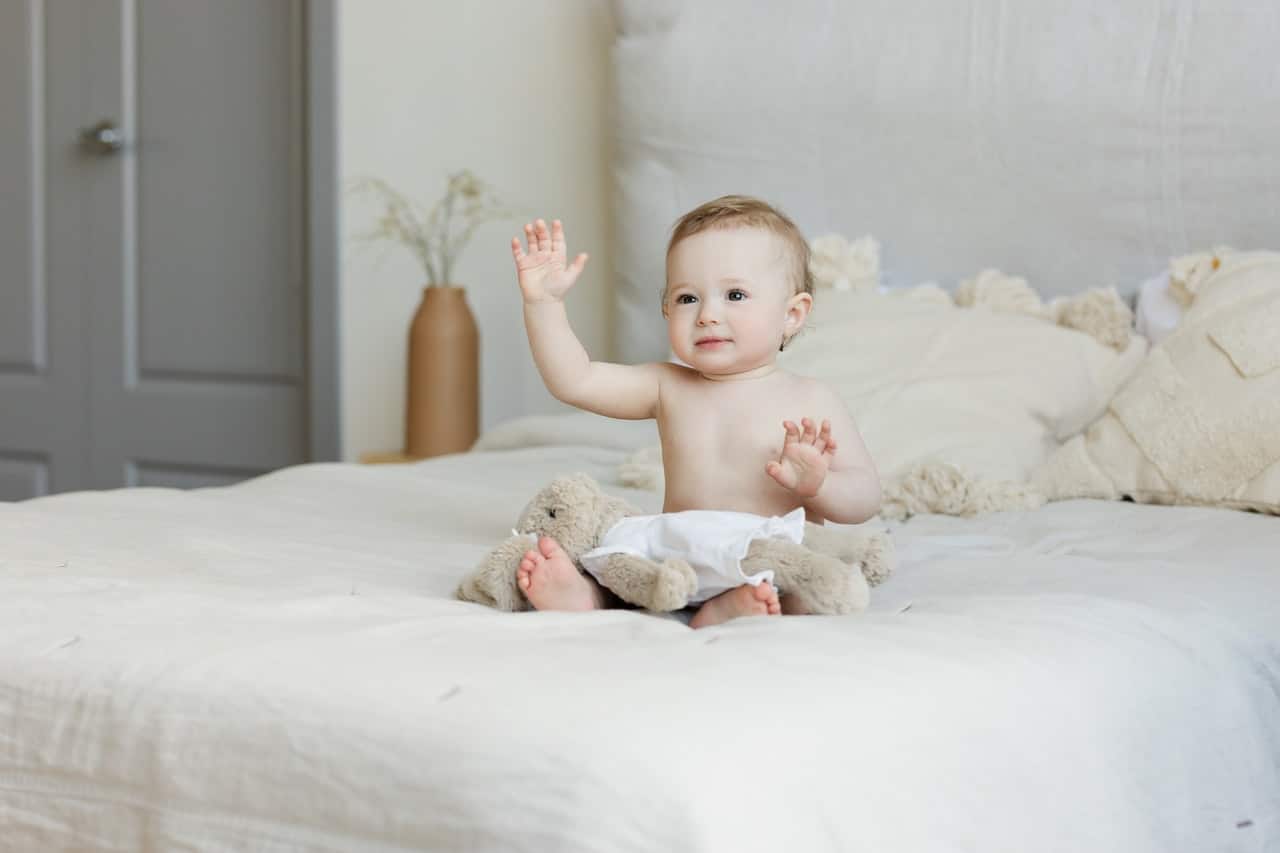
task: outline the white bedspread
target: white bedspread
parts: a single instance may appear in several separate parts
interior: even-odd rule
[[[314,465],[290,469],[233,487],[185,493],[157,489],[75,494],[0,507],[0,849],[7,851],[260,850],[745,851],[1277,851],[1280,834],[1280,519],[1234,512],[1079,501],[975,520],[917,517],[897,531],[902,566],[873,596],[871,612],[853,617],[752,619],[696,633],[678,622],[632,612],[502,614],[449,599],[455,580],[507,532],[527,496],[554,474],[581,469],[607,483],[627,450],[599,443],[482,452],[409,466]],[[658,496],[617,490],[653,510]]]

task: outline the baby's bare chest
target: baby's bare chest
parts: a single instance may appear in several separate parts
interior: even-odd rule
[[[658,418],[668,485],[685,486],[710,479],[741,490],[758,480],[760,488],[768,488],[772,482],[764,471],[765,463],[778,457],[784,441],[784,419],[799,423],[803,417],[818,419],[829,416],[802,387],[744,388],[695,387],[684,388],[664,398]]]
[[[798,420],[802,415],[794,414],[784,415],[783,410],[775,406],[725,407],[687,407],[672,411],[660,426],[665,444],[688,454],[695,454],[710,461],[733,460],[754,461],[777,457],[784,440],[783,419]]]

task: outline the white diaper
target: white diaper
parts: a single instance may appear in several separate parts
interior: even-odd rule
[[[598,547],[581,555],[580,562],[585,569],[599,580],[599,569],[608,555],[618,553],[629,554],[659,561],[674,557],[687,561],[695,571],[699,587],[689,603],[699,603],[745,583],[756,585],[765,581],[773,582],[773,570],[765,570],[749,576],[743,573],[741,563],[752,540],[778,538],[802,543],[805,517],[803,508],[798,508],[782,517],[767,517],[750,513],[695,510],[624,518],[608,530]]]

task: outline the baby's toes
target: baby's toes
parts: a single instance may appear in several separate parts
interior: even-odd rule
[[[529,552],[548,559],[553,559],[564,553],[563,549],[556,540],[548,536],[544,536],[539,539],[538,544],[538,552]]]
[[[776,589],[766,580],[754,588],[754,596],[761,613],[777,616],[780,612],[780,604]]]
[[[519,564],[517,571],[517,582],[521,589],[527,591],[532,581],[532,573],[538,564],[543,561],[542,556],[535,551],[528,551]]]

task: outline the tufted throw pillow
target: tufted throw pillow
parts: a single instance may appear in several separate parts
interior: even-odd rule
[[[894,480],[919,463],[938,462],[959,466],[980,479],[1025,482],[1052,452],[1100,415],[1116,391],[1132,374],[1146,351],[1145,339],[1134,336],[1120,352],[1087,334],[1053,324],[1051,319],[990,310],[982,305],[961,308],[943,301],[847,291],[821,291],[806,330],[790,344],[779,360],[787,369],[827,382],[847,403],[884,480]]]
[[[1188,308],[1176,329],[1154,349],[1129,384],[1113,400],[1104,416],[1054,455],[1035,476],[1035,483],[1051,500],[1076,497],[1131,498],[1142,503],[1203,504],[1280,513],[1280,253],[1226,251],[1177,259],[1172,266],[1173,287]]]

